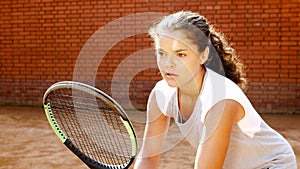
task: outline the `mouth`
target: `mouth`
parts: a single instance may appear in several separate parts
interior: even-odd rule
[[[167,78],[174,78],[178,76],[177,74],[168,72],[166,72],[164,73]]]

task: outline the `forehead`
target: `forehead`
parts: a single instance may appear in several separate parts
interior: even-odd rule
[[[179,31],[164,32],[160,32],[158,38],[158,40],[157,47],[160,48],[174,51],[180,49],[186,49],[190,50],[194,52],[197,52],[198,47],[197,46],[189,37],[188,39],[187,32],[185,31],[181,31],[177,30]]]

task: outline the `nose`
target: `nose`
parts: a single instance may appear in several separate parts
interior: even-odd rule
[[[175,67],[175,63],[173,58],[175,58],[170,54],[168,54],[165,59],[164,66],[167,68],[174,68]]]

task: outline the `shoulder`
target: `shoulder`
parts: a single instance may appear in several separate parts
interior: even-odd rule
[[[156,90],[165,90],[176,89],[174,88],[169,86],[165,80],[163,79],[159,81],[158,81],[153,89]]]
[[[247,98],[246,96],[240,88],[233,82],[229,79],[209,69],[207,69],[207,73],[206,77],[203,91],[201,95],[201,101],[204,103],[202,109],[203,109],[202,120],[207,119],[207,115],[212,111],[214,111],[218,110],[218,112],[222,112],[228,109],[229,113],[226,113],[226,116],[233,115],[234,117],[234,114],[230,114],[231,111],[232,112],[236,112],[236,111],[245,113],[244,110],[245,105]]]
[[[236,123],[244,117],[245,113],[243,106],[238,102],[234,100],[228,99],[226,99],[216,104],[210,111],[215,112],[215,111],[219,111],[223,114],[221,116],[223,120],[224,120],[231,123],[231,124],[235,124]]]
[[[223,100],[229,99],[234,101],[242,105],[243,107],[244,102],[248,100],[247,96],[245,94],[239,86],[232,81],[226,77],[215,72],[209,69],[207,70],[208,74],[206,85],[207,92],[206,90],[206,95],[210,95],[211,99],[214,104],[213,105]]]
[[[152,102],[155,102],[158,106],[161,112],[166,115],[167,108],[178,88],[170,87],[165,80],[160,80],[162,81],[158,81],[155,86],[152,90],[150,94],[150,95],[149,99],[148,104]]]
[[[213,106],[208,112],[204,120],[205,130],[205,135],[201,140],[202,143],[206,142],[209,139],[215,134],[218,133],[222,135],[226,134],[230,135],[232,126],[236,124],[240,120],[242,119],[244,115],[244,111],[241,105],[237,102],[233,100],[222,100]]]
[[[233,82],[229,79],[214,72],[210,70],[210,81],[211,87],[210,91],[212,91],[213,95],[210,95],[212,101],[208,104],[204,106],[205,111],[208,114],[203,115],[202,119],[207,118],[204,116],[208,115],[213,108],[217,108],[215,106],[219,104],[219,106],[226,103],[224,108],[230,112],[225,114],[224,113],[224,117],[229,117],[230,113],[235,108],[240,109],[240,113],[236,115],[238,119],[240,119],[237,123],[239,127],[243,132],[252,137],[257,132],[261,130],[261,126],[262,120],[254,107],[251,102],[243,91]],[[235,116],[235,113],[230,115]],[[217,90],[219,92],[213,92]],[[220,92],[222,96],[220,98]],[[215,83],[217,81],[220,83]],[[222,79],[224,80],[219,80]]]
[[[244,114],[244,110],[240,103],[237,102],[233,100],[227,99],[225,100],[223,100],[214,105],[209,111],[205,119],[205,124],[209,124],[212,123],[216,125],[217,124],[222,120],[223,122],[228,123],[231,125],[235,124],[236,123],[243,118]]]
[[[154,95],[159,96],[167,99],[168,100],[167,98],[171,97],[172,96],[173,96],[177,89],[178,88],[170,87],[165,80],[161,80],[157,82],[155,86],[152,90],[151,94],[156,94]]]
[[[226,157],[227,152],[231,138],[233,125],[236,123],[236,118],[239,111],[241,110],[238,103],[232,100],[222,100],[215,105],[209,112],[205,120],[204,125],[204,132],[201,138],[197,154],[196,162],[198,166],[206,166],[212,164],[210,161],[219,163],[221,167]],[[209,162],[205,164],[201,163],[198,163],[198,161],[205,160]],[[214,152],[218,151],[217,156]]]

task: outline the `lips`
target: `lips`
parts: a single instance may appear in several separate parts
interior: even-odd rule
[[[165,72],[165,76],[168,78],[174,78],[178,76],[177,74],[168,72]]]

